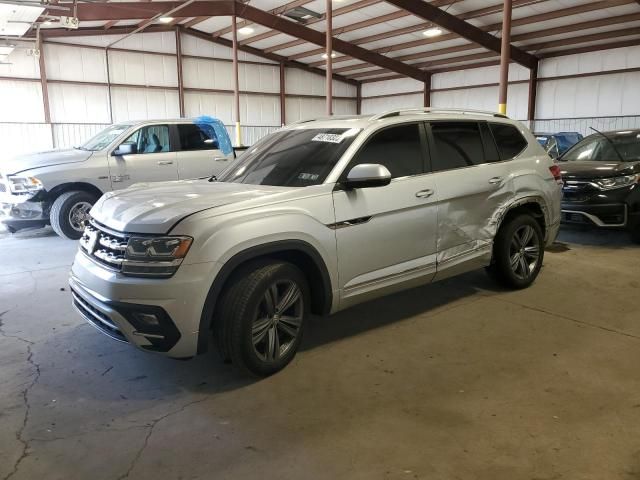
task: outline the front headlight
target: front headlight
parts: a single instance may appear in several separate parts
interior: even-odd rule
[[[43,184],[37,178],[33,177],[12,176],[8,176],[7,178],[11,192],[18,194],[30,193],[34,193],[43,189]]]
[[[594,182],[599,189],[604,190],[609,190],[626,187],[630,186],[636,183],[640,180],[640,174],[633,174],[624,176],[609,178],[599,179]]]
[[[125,260],[122,266],[122,272],[125,274],[145,276],[150,276],[169,277],[175,273],[186,255],[193,241],[192,237],[182,236],[173,236],[171,237],[158,237],[154,238],[144,237],[131,237],[128,241],[125,253]]]

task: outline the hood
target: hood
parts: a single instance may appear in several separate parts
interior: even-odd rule
[[[156,183],[141,183],[124,190],[107,193],[95,204],[91,212],[93,218],[108,227],[118,231],[137,233],[149,233],[153,234],[166,233],[179,221],[189,215],[202,211],[290,190],[291,188],[218,182],[209,182],[205,180],[188,180]]]
[[[560,161],[558,165],[561,169],[562,176],[566,179],[582,179],[605,178],[613,177],[632,174],[640,172],[640,162],[618,162],[596,161],[568,161],[564,162]]]
[[[60,149],[22,155],[14,157],[0,164],[1,169],[8,174],[17,174],[27,170],[44,167],[70,163],[82,162],[89,158],[93,152],[84,150],[74,149]]]

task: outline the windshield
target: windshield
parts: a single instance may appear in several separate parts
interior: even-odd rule
[[[561,157],[561,161],[596,161],[619,162],[621,156],[624,161],[636,161],[640,160],[640,133],[635,132],[631,134],[607,134],[609,138],[615,145],[615,150],[608,139],[599,134],[594,134],[587,137],[568,150],[566,154]]]
[[[132,125],[119,124],[113,125],[104,129],[78,148],[83,150],[96,151],[106,148],[115,138],[128,129]]]
[[[279,131],[264,138],[240,157],[237,163],[223,173],[218,180],[226,182],[260,185],[299,187],[322,184],[326,178],[358,133],[360,129],[333,128],[331,129],[298,129]]]

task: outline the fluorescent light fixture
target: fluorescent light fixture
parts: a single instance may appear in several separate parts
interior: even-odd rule
[[[249,35],[253,33],[254,31],[255,30],[251,27],[246,26],[238,29],[238,33],[242,35]]]
[[[42,22],[42,25],[47,26],[48,26],[52,25],[52,21],[50,20],[46,20]]]
[[[158,20],[159,22],[167,24],[173,21],[173,17],[160,17]]]
[[[428,29],[423,32],[423,35],[430,38],[440,36],[443,32],[442,28],[437,27],[433,27]]]
[[[325,53],[320,56],[324,59],[327,59],[328,58],[326,53]],[[332,52],[331,57],[331,58],[335,58],[336,56],[336,54]]]

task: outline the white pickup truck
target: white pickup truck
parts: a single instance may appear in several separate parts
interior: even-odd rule
[[[128,187],[135,183],[199,178],[218,174],[233,162],[235,155],[229,136],[222,122],[209,116],[192,119],[159,120],[121,123],[108,127],[82,145],[71,149],[57,150],[25,155],[0,163],[0,220],[9,231],[14,232],[27,227],[42,227],[50,223],[58,235],[71,239],[80,239],[84,228],[84,223],[92,206],[104,192]]]

